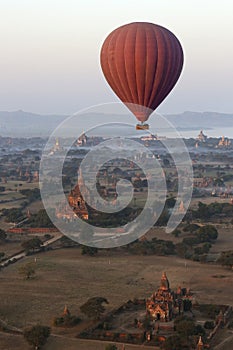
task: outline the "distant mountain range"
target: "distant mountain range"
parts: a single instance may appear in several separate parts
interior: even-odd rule
[[[48,136],[67,116],[55,115],[41,115],[20,110],[11,112],[4,111],[0,111],[0,135],[3,136],[19,137],[42,136]]]
[[[233,112],[232,114],[228,114],[213,112],[196,112],[186,111],[181,114],[177,114],[171,115],[173,114],[166,115],[167,119],[174,124],[174,126],[181,128],[190,128],[195,129],[193,128],[202,129],[206,129],[222,127],[233,127]]]
[[[0,111],[0,136],[23,137],[31,137],[38,136],[45,137],[51,134],[52,131],[63,121],[67,118],[67,116],[61,115],[41,115],[20,110],[11,112]],[[233,128],[233,114],[227,114],[212,112],[195,112],[187,111],[181,114],[170,114],[165,117],[179,130],[199,130],[203,129],[206,130],[213,128],[225,127],[226,128]],[[101,115],[101,121],[104,123],[108,123],[112,121],[109,115]],[[95,119],[95,114],[89,115],[90,123],[90,128]],[[132,122],[132,117],[128,116],[126,122]],[[153,116],[149,122],[154,124]],[[98,123],[100,117],[98,114]]]

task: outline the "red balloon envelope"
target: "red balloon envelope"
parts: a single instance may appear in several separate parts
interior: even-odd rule
[[[174,34],[164,27],[155,24],[143,22],[135,22],[120,27],[111,32],[105,40],[101,50],[101,65],[105,78],[115,93],[121,100],[132,112],[140,122],[145,122],[153,111],[159,106],[173,88],[177,81],[181,73],[183,65],[183,51],[180,43]]]

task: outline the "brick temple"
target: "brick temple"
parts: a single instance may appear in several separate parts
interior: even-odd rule
[[[185,288],[178,287],[177,291],[172,291],[167,277],[165,271],[162,275],[159,289],[154,293],[153,293],[151,297],[147,299],[146,304],[146,308],[147,314],[151,316],[152,319],[157,320],[164,322],[172,321],[174,315],[181,314],[184,310],[184,304],[185,300],[191,300],[192,298],[189,290]]]

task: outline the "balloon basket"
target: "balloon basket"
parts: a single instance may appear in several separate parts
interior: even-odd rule
[[[147,124],[137,124],[136,126],[136,130],[148,130],[149,129],[149,125]]]

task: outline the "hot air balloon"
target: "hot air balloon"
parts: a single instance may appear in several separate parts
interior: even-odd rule
[[[162,102],[174,87],[181,73],[183,65],[183,51],[180,43],[174,34],[167,29],[159,25],[143,22],[136,22],[119,27],[109,34],[102,45],[100,58],[102,70],[107,81],[113,90],[120,99],[131,111],[141,124],[137,125],[136,129],[147,129],[150,127],[145,123],[150,115]]]

